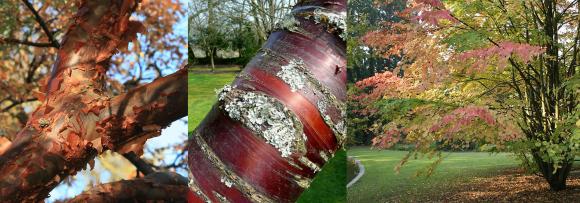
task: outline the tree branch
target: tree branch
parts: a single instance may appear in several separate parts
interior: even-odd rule
[[[37,22],[38,22],[42,29],[44,31],[52,45],[51,46],[56,48],[60,48],[60,44],[59,43],[55,38],[52,33],[49,29],[45,21],[44,20],[36,10],[32,4],[27,0],[22,0],[22,1],[34,15]]]
[[[13,142],[12,146],[0,158],[0,202],[34,202],[43,200],[54,187],[67,177],[86,167],[88,163],[105,150],[127,151],[126,146],[142,145],[148,138],[159,135],[162,129],[174,121],[187,115],[187,71],[183,69],[163,78],[158,79],[148,84],[134,89],[125,94],[114,97],[106,88],[106,73],[109,67],[111,57],[135,38],[137,33],[144,29],[142,23],[130,20],[131,15],[138,5],[138,0],[111,1],[107,0],[84,0],[79,3],[78,12],[67,32],[66,39],[58,51],[57,59],[47,85],[43,90],[46,95],[38,100],[43,102],[32,114],[26,125]]]
[[[172,122],[187,115],[187,69],[182,69],[173,74],[157,80],[111,100],[111,107],[103,109],[97,113],[99,117],[94,117],[94,113],[88,113],[76,112],[68,124],[74,126],[79,132],[69,131],[68,127],[61,128],[56,126],[46,127],[38,131],[29,125],[22,131],[12,145],[0,158],[0,201],[41,200],[66,177],[86,167],[88,162],[98,154],[108,149],[119,150],[126,146],[159,134],[161,129],[167,126]],[[66,126],[65,122],[58,126]]]
[[[71,203],[78,202],[150,202],[154,201],[175,202],[187,202],[187,198],[189,191],[186,178],[176,173],[153,173],[141,179],[125,180],[120,181],[96,186],[86,191],[74,198],[67,201]]]
[[[155,171],[151,165],[143,160],[144,159],[139,158],[135,152],[127,152],[129,153],[124,153],[123,156],[133,164],[137,169],[137,170],[145,175],[148,175],[155,172]]]
[[[53,47],[55,46],[51,43],[45,43],[33,42],[25,40],[14,39],[10,38],[0,38],[0,43],[20,44],[25,45],[39,47]]]

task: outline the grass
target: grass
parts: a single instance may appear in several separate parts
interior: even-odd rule
[[[215,70],[217,72],[233,72],[240,71],[241,69],[241,67],[235,66],[233,67],[216,67]],[[212,70],[211,67],[203,66],[198,66],[190,68],[191,71],[205,72],[209,72]]]
[[[430,196],[437,196],[449,186],[464,181],[477,177],[488,177],[496,175],[509,168],[517,167],[518,163],[511,155],[506,153],[492,154],[481,152],[467,152],[445,153],[449,155],[437,167],[431,177],[415,176],[415,174],[418,170],[423,169],[434,161],[426,158],[411,160],[402,168],[398,175],[393,169],[407,153],[406,151],[391,151],[387,150],[381,151],[371,150],[367,147],[356,147],[348,150],[348,155],[356,157],[364,166],[366,171],[364,176],[348,190],[348,202],[414,202],[428,200]]]
[[[204,118],[211,108],[217,99],[215,90],[222,88],[225,84],[229,84],[234,80],[236,73],[197,74],[193,73],[189,73],[188,80],[188,127],[190,132],[194,130]],[[345,187],[346,183],[346,152],[341,150],[327,163],[317,175],[311,184],[310,188],[305,191],[297,202],[346,202],[346,191]]]
[[[229,84],[233,81],[236,75],[235,73],[204,74],[189,73],[188,80],[188,125],[189,131],[193,131],[198,124],[202,121],[213,105],[217,101],[217,96],[215,90],[223,87],[224,85]]]
[[[346,151],[342,150],[339,150],[332,159],[330,159],[316,176],[311,185],[300,197],[297,202],[302,203],[318,202],[321,203],[339,203],[346,202],[346,163]]]

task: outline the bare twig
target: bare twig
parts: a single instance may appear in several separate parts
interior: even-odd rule
[[[60,48],[60,45],[58,41],[56,41],[56,40],[52,33],[49,29],[46,23],[43,18],[42,18],[38,12],[31,3],[27,0],[22,0],[22,1],[29,9],[34,15],[36,20],[39,24],[49,39],[52,45],[51,46],[56,48]]]

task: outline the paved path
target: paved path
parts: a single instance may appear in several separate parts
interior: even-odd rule
[[[352,186],[355,183],[363,176],[365,172],[365,168],[364,167],[359,160],[358,160],[353,157],[349,156],[349,158],[354,160],[356,165],[358,166],[359,170],[358,169],[358,174],[348,183],[346,187],[348,188]]]

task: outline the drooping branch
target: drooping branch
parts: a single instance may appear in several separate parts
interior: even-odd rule
[[[345,136],[346,65],[345,40],[346,0],[314,0],[299,2],[288,16],[279,23],[277,31],[273,32],[260,51],[231,85],[224,87],[219,95],[219,100],[205,119],[194,132],[189,143],[188,160],[191,173],[190,186],[197,196],[197,202],[294,202],[309,185],[315,175],[341,146]]]
[[[82,193],[74,198],[65,202],[73,203],[78,202],[149,202],[153,201],[172,202],[187,202],[187,197],[189,190],[187,186],[187,178],[174,173],[158,173],[153,173],[143,178],[130,180],[125,180],[96,186],[89,190]]]
[[[17,136],[8,150],[0,156],[0,202],[40,201],[65,178],[83,168],[98,154],[106,150],[111,150],[124,152],[138,150],[148,138],[159,135],[161,130],[172,122],[186,116],[187,92],[187,71],[184,69],[113,98],[105,87],[106,74],[111,56],[135,39],[137,33],[144,29],[141,23],[128,20],[140,1],[132,0],[105,0],[89,1],[80,1],[78,11],[66,33],[49,81],[42,95],[37,95],[43,103],[32,114],[26,125]]]

